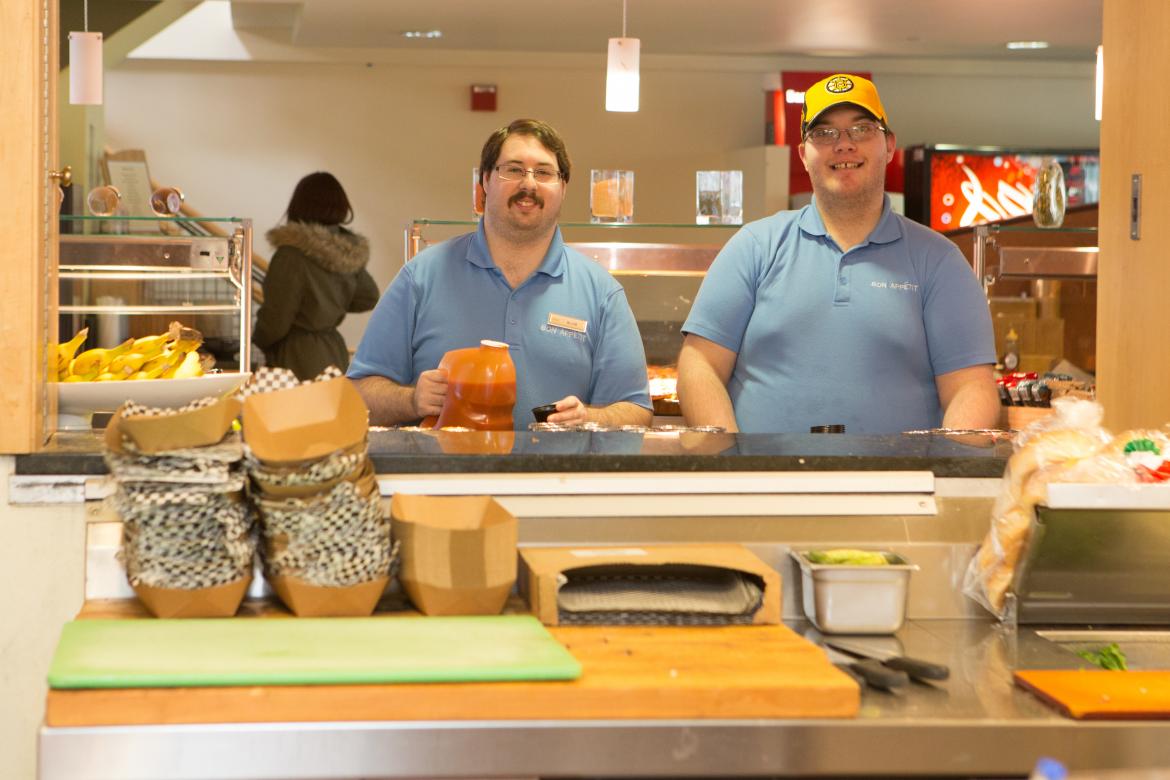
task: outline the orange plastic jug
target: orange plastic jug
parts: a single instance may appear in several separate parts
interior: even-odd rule
[[[483,430],[513,430],[512,412],[516,399],[516,377],[515,368],[506,343],[483,339],[478,347],[448,351],[439,363],[439,368],[446,369],[448,377],[448,392],[435,427],[439,428],[455,426]]]

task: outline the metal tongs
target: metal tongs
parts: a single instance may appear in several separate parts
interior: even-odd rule
[[[919,681],[941,681],[949,678],[950,669],[944,665],[902,655],[893,651],[858,645],[845,641],[823,638],[822,643],[829,651],[830,660],[852,677],[863,687],[867,686],[884,690],[905,686],[911,679]],[[842,657],[838,653],[845,653],[849,657],[838,660]]]

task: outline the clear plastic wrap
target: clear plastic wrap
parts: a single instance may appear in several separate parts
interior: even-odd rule
[[[1035,506],[1046,496],[1046,485],[1052,481],[1106,481],[1102,479],[1087,480],[1080,478],[1094,471],[1085,461],[1092,459],[1112,438],[1101,426],[1102,408],[1094,401],[1067,398],[1053,401],[1054,414],[1029,426],[1016,437],[1014,452],[1006,468],[1000,493],[993,507],[991,525],[977,553],[970,562],[964,578],[963,592],[1001,619],[1006,617],[1006,597],[1022,552],[1028,541],[1035,515]],[[1119,470],[1111,473],[1120,481],[1132,481],[1132,469],[1129,476]],[[1108,474],[1111,466],[1103,462],[1100,466]]]

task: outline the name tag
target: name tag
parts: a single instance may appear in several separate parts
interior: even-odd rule
[[[547,324],[551,326],[562,328],[584,334],[587,330],[587,321],[549,312]]]

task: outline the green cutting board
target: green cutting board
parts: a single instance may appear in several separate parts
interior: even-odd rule
[[[66,623],[48,674],[49,687],[59,689],[442,682],[575,679],[581,675],[580,663],[532,616],[459,617],[277,618],[83,620]]]

